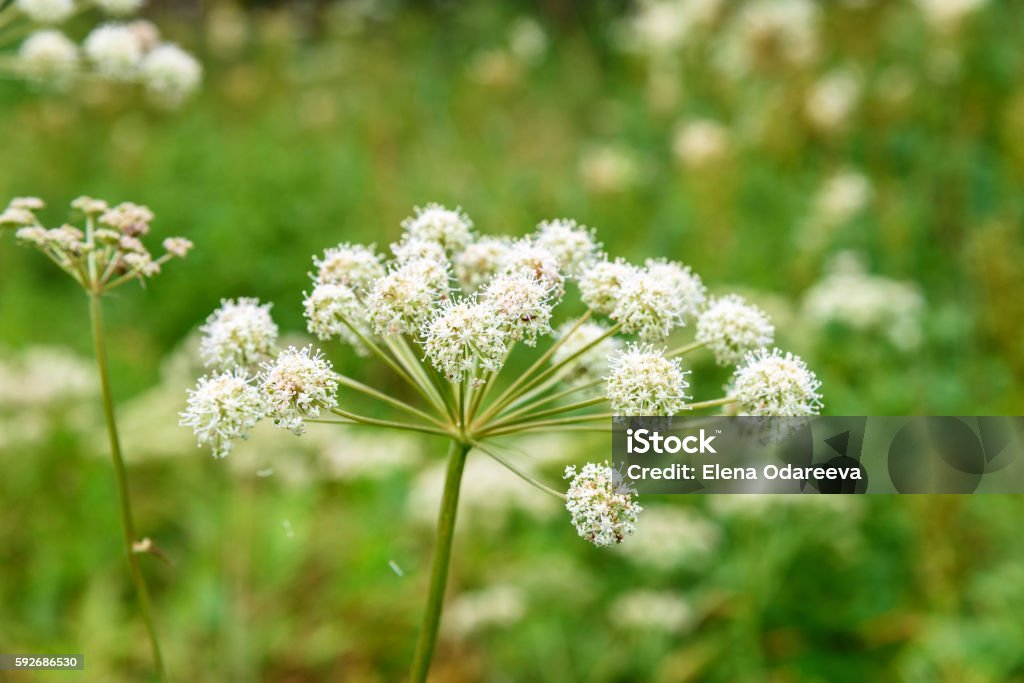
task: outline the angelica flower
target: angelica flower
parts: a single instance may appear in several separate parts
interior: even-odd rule
[[[623,282],[637,274],[637,269],[621,259],[610,261],[605,259],[592,264],[581,272],[578,283],[582,300],[590,309],[597,313],[608,315],[612,313],[618,300]]]
[[[147,53],[139,65],[139,73],[149,93],[165,104],[172,106],[176,106],[197,89],[202,77],[202,68],[199,63],[192,55],[173,44],[161,44]]]
[[[503,268],[508,261],[508,256],[512,243],[508,238],[485,236],[470,244],[463,250],[455,255],[453,259],[455,273],[464,290],[470,292],[477,290]]]
[[[624,332],[638,335],[642,341],[661,341],[668,337],[675,328],[685,325],[685,316],[693,310],[693,304],[685,298],[678,285],[669,278],[657,276],[649,270],[634,271],[622,283],[618,290],[618,297],[610,317],[621,324]]]
[[[774,327],[765,313],[759,308],[748,303],[740,296],[732,294],[711,301],[708,306],[699,316],[696,327],[696,341],[701,342],[712,351],[719,366],[737,363],[748,352],[770,345],[774,338]]]
[[[418,329],[430,315],[436,303],[448,296],[448,271],[443,265],[428,259],[414,259],[393,268],[388,274],[374,282],[366,297],[369,322],[375,333],[381,335],[403,334]]]
[[[377,279],[386,273],[381,261],[381,256],[376,253],[372,245],[368,246],[347,243],[343,243],[334,247],[326,249],[322,258],[313,258],[317,271],[314,280],[319,283],[347,285],[357,292],[367,288]]]
[[[538,335],[545,335],[551,332],[550,322],[552,315],[552,308],[549,291],[546,285],[532,275],[524,272],[516,272],[497,276],[488,283],[481,294],[481,301],[490,304],[500,320],[506,328],[510,339],[524,342],[530,346],[535,346]]]
[[[701,169],[716,164],[726,157],[730,148],[730,141],[728,129],[718,122],[711,120],[695,120],[678,124],[675,130],[672,142],[672,150],[677,160],[687,167],[693,169]]]
[[[244,370],[237,368],[230,371],[202,377],[198,380],[196,387],[188,390],[188,401],[186,409],[180,413],[180,425],[193,428],[200,446],[209,445],[215,457],[226,457],[233,448],[235,440],[248,438],[249,432],[263,418],[265,407],[263,397]]]
[[[459,208],[452,210],[432,202],[423,208],[415,207],[415,216],[405,219],[401,225],[405,232],[402,239],[419,239],[436,242],[449,251],[455,251],[463,248],[472,241],[472,220]]]
[[[226,369],[235,366],[251,368],[271,356],[278,337],[278,328],[270,314],[271,304],[261,304],[256,298],[240,298],[236,300],[223,299],[220,307],[211,314],[200,328],[203,335],[200,344],[200,354],[205,365]]]
[[[60,85],[73,77],[78,68],[79,58],[77,46],[59,30],[47,29],[32,33],[21,45],[18,52],[18,62],[28,77],[41,81],[48,80]]]
[[[577,473],[576,466],[567,466],[563,478],[571,480],[566,496],[566,508],[570,513],[572,522],[580,536],[598,547],[606,547],[621,543],[625,537],[635,532],[638,515],[644,509],[636,502],[637,494],[628,486],[606,461],[602,464],[588,463]]]
[[[291,430],[297,436],[304,432],[304,419],[320,417],[321,410],[329,410],[337,406],[338,383],[330,362],[325,359],[318,349],[315,353],[310,345],[301,349],[291,346],[279,354],[276,360],[262,364],[263,371],[258,377],[259,384],[267,403],[267,415],[273,419],[275,425]]]
[[[588,264],[592,261],[600,248],[600,244],[596,241],[592,230],[570,219],[557,219],[550,221],[544,221],[538,225],[535,241],[537,246],[549,252],[555,257],[560,271],[570,276],[575,276]]]
[[[16,5],[27,17],[36,22],[47,24],[57,24],[66,20],[74,11],[74,5],[73,0],[16,0]]]
[[[503,364],[507,348],[504,340],[506,333],[500,324],[497,313],[492,305],[467,299],[455,302],[449,302],[443,307],[423,326],[422,335],[425,354],[437,370],[452,382],[460,382],[478,366],[486,371],[497,372]]]
[[[666,281],[675,289],[676,295],[683,305],[685,317],[695,317],[705,303],[706,297],[706,289],[701,279],[691,268],[680,263],[663,259],[646,259],[645,264],[647,271],[653,278]]]
[[[570,363],[569,378],[580,383],[595,381],[606,376],[610,372],[609,358],[621,349],[622,340],[613,336],[608,336],[598,342],[594,342],[607,333],[607,328],[600,323],[588,321],[578,326],[573,322],[566,323],[559,330],[562,341],[552,355],[551,362],[557,366],[571,357],[576,356]],[[575,354],[593,343],[594,344],[578,355]]]
[[[32,210],[23,206],[17,205],[12,201],[4,211],[0,215],[0,228],[8,227],[15,228],[26,226],[34,226],[38,224],[37,219]]]
[[[748,353],[745,357],[741,366],[736,369],[728,395],[738,401],[739,409],[745,414],[757,416],[801,416],[818,415],[822,406],[821,397],[818,391],[821,385],[815,374],[808,368],[802,359],[788,352],[784,356],[779,349],[775,348],[770,351],[763,349]]]
[[[561,271],[558,259],[552,251],[542,246],[535,240],[528,237],[514,242],[508,250],[506,261],[504,265],[505,271],[510,273],[523,272],[532,275],[547,286],[555,298],[560,298],[564,293],[564,278]]]
[[[171,237],[164,240],[162,245],[167,252],[173,256],[180,258],[185,258],[194,245],[190,240],[180,237]]]
[[[607,398],[616,415],[631,416],[671,416],[687,408],[685,391],[689,385],[679,359],[666,358],[663,351],[657,351],[650,345],[628,344],[626,349],[608,359],[611,368],[606,387]]]
[[[391,249],[398,263],[403,263],[415,260],[425,260],[432,261],[448,269],[448,259],[445,251],[440,243],[417,237],[404,239],[399,243],[391,245]]]
[[[99,74],[112,80],[125,81],[133,80],[136,76],[143,53],[143,47],[136,32],[127,24],[109,23],[96,28],[86,37],[83,46],[86,55],[94,63]]]
[[[308,331],[322,340],[328,340],[336,335],[354,347],[360,355],[365,355],[367,350],[358,335],[370,336],[370,331],[365,322],[366,310],[351,288],[342,284],[329,283],[316,285],[311,294],[304,298],[304,307]],[[352,328],[358,329],[358,334]]]

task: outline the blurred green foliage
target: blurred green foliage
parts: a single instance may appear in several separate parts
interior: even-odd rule
[[[33,194],[47,199],[46,221],[57,225],[77,194],[145,203],[156,212],[155,233],[188,235],[197,249],[142,291],[121,290],[107,301],[117,394],[137,431],[168,429],[184,388],[161,375],[161,362],[224,297],[257,296],[270,302],[283,329],[302,330],[301,299],[312,255],[341,241],[391,242],[414,205],[434,201],[463,206],[482,232],[527,233],[541,219],[567,215],[595,227],[610,253],[636,260],[661,255],[691,263],[715,292],[737,288],[775,313],[781,344],[804,355],[823,381],[827,410],[834,414],[1001,414],[1024,409],[1024,251],[1021,188],[1024,171],[1024,57],[1010,28],[1024,21],[1019,3],[990,2],[948,36],[930,33],[911,2],[828,3],[818,24],[822,49],[813,67],[728,81],[704,59],[723,38],[714,26],[680,51],[668,72],[679,91],[663,101],[655,61],[620,50],[615,37],[632,6],[578,11],[572,3],[415,5],[379,15],[366,3],[241,11],[215,3],[202,16],[154,13],[164,31],[204,55],[205,85],[198,99],[175,113],[142,109],[133,97],[98,88],[71,98],[0,81],[0,198]],[[690,506],[717,526],[720,540],[706,565],[652,569],[585,546],[556,508],[540,519],[515,507],[495,516],[495,527],[465,530],[456,543],[452,596],[511,581],[525,591],[523,618],[443,641],[436,680],[1024,681],[1024,567],[1016,522],[1024,504],[1015,498],[914,497],[829,504],[750,503],[756,514],[719,510],[703,501],[645,500],[645,506]],[[170,664],[178,680],[391,681],[403,676],[418,619],[432,535],[405,515],[413,476],[406,469],[376,481],[253,476],[186,448],[178,458],[146,458],[163,438],[137,442],[132,480],[141,527],[173,561],[148,563]],[[85,399],[26,440],[0,438],[3,562],[0,571],[0,650],[82,652],[88,657],[84,680],[146,680],[147,659],[124,571],[110,472]],[[917,284],[925,301],[920,348],[900,352],[875,334],[839,328],[812,334],[800,319],[799,300],[835,252],[853,248],[867,257],[872,272]],[[0,244],[0,344],[11,349],[46,343],[89,353],[84,297],[48,263],[5,238]],[[860,171],[874,187],[869,207],[809,250],[800,237],[824,177],[847,167]],[[817,76],[852,65],[863,85],[861,102],[838,135],[815,131],[800,113]],[[693,607],[688,626],[667,633],[624,625],[609,607],[634,589],[671,591]],[[693,170],[672,156],[673,132],[679,120],[719,119],[733,135],[733,154],[723,165]],[[588,180],[584,161],[590,149],[625,149],[636,170],[632,181],[606,186]],[[525,14],[533,17],[548,38],[540,58],[517,61],[508,47],[510,27]],[[394,380],[335,348],[335,362],[382,387]],[[909,95],[895,106],[883,96],[894,72],[910,82]],[[296,445],[266,455],[273,466],[316,457]],[[696,381],[713,388],[726,380],[714,367],[700,363]],[[170,397],[161,409],[136,409],[154,390]],[[555,455],[563,464],[585,456],[563,442]]]

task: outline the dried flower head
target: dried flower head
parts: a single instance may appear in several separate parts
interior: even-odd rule
[[[317,271],[315,275],[311,275],[317,283],[345,285],[357,291],[365,290],[378,278],[384,276],[385,270],[381,262],[381,256],[376,253],[373,245],[367,246],[348,243],[343,243],[325,250],[322,258],[313,258]]]
[[[743,414],[758,416],[790,416],[795,417],[817,415],[822,406],[819,390],[821,383],[802,359],[788,352],[783,354],[778,348],[770,350],[760,349],[746,355],[741,366],[736,369],[729,393],[738,403]]]
[[[236,368],[230,371],[202,377],[198,380],[196,387],[188,390],[188,401],[186,409],[180,413],[180,425],[193,428],[200,446],[211,446],[214,457],[225,457],[232,451],[235,441],[247,439],[249,432],[263,418],[265,407],[262,395],[243,369]]]
[[[271,304],[261,304],[257,298],[240,298],[236,300],[223,299],[220,307],[211,314],[200,328],[203,335],[200,344],[200,354],[205,365],[226,370],[236,366],[253,369],[272,355],[278,336],[278,328],[270,314]]]
[[[699,317],[696,326],[696,341],[701,342],[713,352],[718,365],[728,365],[738,363],[746,353],[770,345],[774,339],[774,328],[768,316],[759,308],[748,303],[739,295],[732,294],[719,298],[713,299]]]
[[[268,417],[272,418],[275,425],[291,430],[297,436],[304,432],[306,418],[318,418],[323,410],[329,410],[337,406],[338,383],[330,362],[325,359],[319,350],[314,352],[311,345],[301,349],[291,346],[280,353],[274,361],[263,364],[263,371],[258,377],[260,388],[266,400]]]
[[[606,462],[601,464],[587,463],[578,473],[575,466],[567,466],[563,478],[571,480],[566,496],[566,508],[570,513],[572,522],[580,537],[599,547],[612,546],[622,542],[625,537],[635,532],[638,515],[643,509],[636,501],[637,496],[634,490],[628,487],[611,466]]]
[[[477,367],[496,373],[503,364],[507,348],[504,340],[506,333],[492,304],[477,302],[470,298],[446,303],[424,326],[422,332],[423,344],[426,355],[436,369],[452,382],[460,382]]]
[[[510,338],[515,341],[522,341],[531,346],[536,344],[538,336],[550,334],[552,311],[551,296],[546,284],[527,272],[517,272],[496,276],[483,289],[480,300],[490,305]]]
[[[666,358],[663,351],[657,351],[650,345],[628,344],[625,350],[610,358],[611,373],[607,378],[607,396],[614,413],[624,416],[671,416],[687,408],[685,391],[689,385],[679,360]]]

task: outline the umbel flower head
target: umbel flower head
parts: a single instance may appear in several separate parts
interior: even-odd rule
[[[265,403],[262,395],[243,369],[236,368],[229,371],[199,378],[196,388],[188,390],[188,401],[186,409],[180,413],[181,425],[193,428],[200,446],[210,446],[215,457],[225,457],[232,451],[234,441],[247,439],[250,431],[264,417]]]
[[[210,315],[200,329],[203,334],[200,344],[200,354],[205,365],[215,367],[223,370],[238,367],[253,369],[272,356],[278,335],[278,328],[270,314],[271,304],[261,304],[259,299],[242,297],[236,300],[222,299],[221,306]]]
[[[85,217],[83,228],[70,224],[48,229],[39,222],[35,212],[45,207],[40,199],[32,197],[15,198],[0,215],[0,228],[14,228],[17,241],[40,250],[90,293],[101,294],[132,281],[144,281],[160,273],[163,264],[174,258],[183,258],[192,247],[192,242],[179,236],[163,240],[164,253],[155,259],[141,239],[150,232],[154,214],[146,207],[127,202],[110,208],[105,201],[82,196],[72,202],[71,208]]]
[[[414,405],[392,390],[382,391],[337,372],[314,347],[277,349],[277,330],[266,306],[253,299],[228,300],[204,325],[203,359],[234,375],[206,377],[194,391],[182,420],[218,455],[228,453],[232,439],[243,438],[260,414],[300,435],[310,422],[341,421],[443,436],[462,450],[479,449],[548,493],[554,492],[502,454],[498,438],[524,433],[578,429],[611,429],[612,416],[664,416],[721,406],[731,411],[758,414],[800,415],[818,411],[818,382],[799,358],[761,349],[772,342],[773,328],[764,313],[733,295],[707,302],[703,280],[686,265],[658,257],[638,266],[602,253],[593,231],[567,219],[542,222],[532,234],[517,238],[476,234],[464,212],[430,204],[405,221],[399,239],[382,250],[343,242],[314,259],[313,289],[302,299],[308,331],[325,343],[340,341],[350,350],[381,362],[420,402]],[[607,464],[570,471],[569,507],[579,534],[599,545],[616,544],[633,530],[639,510],[633,493],[617,484]],[[727,395],[693,402],[682,355],[704,349],[723,365],[742,361]],[[249,385],[259,393],[259,409],[233,413],[214,401],[214,379],[250,399]],[[106,218],[126,239],[144,235],[149,219],[142,210],[126,206]],[[0,221],[17,227],[32,219],[33,205],[24,201],[11,205]],[[363,415],[362,403],[371,399],[403,414],[397,418]],[[661,347],[696,319],[695,332],[670,352]],[[574,321],[559,320],[560,304],[578,291]],[[74,246],[77,235],[68,230],[53,237]],[[245,373],[262,361],[262,372],[250,383]]]
[[[740,296],[732,294],[711,301],[708,306],[699,316],[696,328],[696,341],[702,343],[712,351],[719,365],[734,364],[741,360],[746,353],[771,345],[774,338],[774,327],[767,316],[761,309],[749,304]]]
[[[587,463],[578,473],[575,466],[567,466],[563,478],[571,480],[566,496],[565,506],[580,537],[599,547],[612,546],[622,542],[625,537],[635,532],[638,516],[643,509],[636,501],[637,496],[634,490],[626,486],[622,477],[606,462],[601,464]]]
[[[304,433],[304,419],[319,417],[322,409],[331,409],[337,405],[336,395],[338,383],[330,362],[325,359],[321,351],[314,351],[310,345],[299,350],[292,345],[280,353],[275,361],[263,363],[263,371],[259,376],[260,387],[267,404],[267,412],[277,426],[291,430],[295,435]]]
[[[734,375],[730,396],[736,400],[741,413],[756,416],[786,416],[799,417],[819,414],[822,405],[819,390],[821,384],[815,375],[798,356],[775,348],[770,351],[763,349],[748,353]]]
[[[626,349],[610,359],[611,372],[607,378],[607,395],[609,403],[617,415],[630,416],[671,416],[685,409],[687,397],[685,391],[689,385],[679,360],[666,358],[663,351],[657,351],[650,345],[629,344]]]

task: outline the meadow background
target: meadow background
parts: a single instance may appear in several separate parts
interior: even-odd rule
[[[302,335],[301,301],[313,255],[341,241],[390,242],[413,206],[433,201],[464,207],[481,232],[525,234],[541,219],[568,216],[594,227],[608,251],[637,261],[659,255],[690,263],[715,292],[739,291],[774,314],[781,346],[802,354],[821,379],[828,414],[1021,414],[1024,376],[1024,56],[1013,27],[1024,25],[1024,5],[1013,2],[854,0],[813,5],[798,2],[526,3],[356,1],[292,4],[156,3],[144,14],[203,60],[202,92],[176,112],[147,107],[135,93],[100,86],[59,94],[13,80],[0,80],[0,199],[35,194],[49,202],[43,220],[58,225],[78,194],[148,204],[156,214],[155,234],[188,236],[196,250],[142,290],[123,288],[106,300],[114,377],[140,532],[154,539],[170,561],[147,560],[164,647],[175,679],[205,681],[393,681],[404,676],[421,612],[440,482],[441,443],[358,430],[311,431],[299,440],[266,428],[222,462],[197,449],[175,415],[197,373],[193,331],[223,297],[256,296],[271,302],[281,328]],[[1024,681],[1024,550],[1018,540],[1024,503],[1013,497],[648,499],[637,537],[608,553],[577,540],[563,510],[487,460],[470,460],[435,679],[439,681]],[[146,680],[148,656],[125,572],[110,468],[92,373],[84,296],[44,259],[4,238],[0,257],[0,651],[85,652],[85,674],[8,675],[0,680]],[[605,454],[604,440],[534,437],[517,444],[525,463],[555,479],[563,466]],[[392,376],[337,346],[326,349],[341,369],[401,393]],[[696,360],[693,378],[706,388],[726,381],[710,362]],[[772,25],[762,5],[786,19]]]

